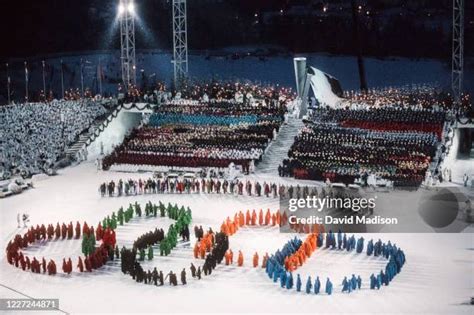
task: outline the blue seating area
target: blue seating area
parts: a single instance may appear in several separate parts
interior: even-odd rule
[[[217,116],[189,114],[169,113],[156,113],[151,116],[149,121],[149,125],[155,127],[166,125],[175,124],[206,125],[233,125],[245,123],[248,124],[256,124],[259,118],[255,115],[231,116]]]

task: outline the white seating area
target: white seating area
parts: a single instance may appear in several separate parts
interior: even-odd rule
[[[0,145],[0,179],[7,179],[17,175],[28,177],[40,173],[50,173],[54,163],[63,157],[68,145],[74,142],[79,134],[88,128],[97,117],[106,113],[106,109],[98,102],[91,99],[60,101],[56,100],[48,103],[35,103],[19,104],[0,107]]]

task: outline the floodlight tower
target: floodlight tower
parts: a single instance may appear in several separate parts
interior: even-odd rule
[[[121,59],[122,79],[125,89],[128,90],[130,85],[136,85],[136,65],[135,42],[135,21],[134,23],[135,8],[133,0],[120,0],[118,11],[120,23],[121,49]]]
[[[188,69],[188,60],[187,37],[187,27],[186,4],[186,0],[173,0],[172,14],[173,26],[173,54],[174,76],[174,82],[176,89],[179,89],[183,80],[184,80],[187,75]]]
[[[456,103],[459,103],[463,89],[463,79],[464,57],[464,0],[453,0],[453,28],[452,51],[452,87],[454,99]]]

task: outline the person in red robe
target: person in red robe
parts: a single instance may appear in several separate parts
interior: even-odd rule
[[[69,274],[68,272],[68,268],[65,258],[63,258],[63,260],[62,269],[64,273]]]
[[[92,270],[92,265],[90,261],[89,257],[85,257],[84,264],[85,264],[85,268],[87,272],[91,272]]]
[[[98,264],[97,261],[97,260],[93,252],[89,257],[90,265],[92,269],[97,269]]]
[[[79,256],[78,261],[77,267],[78,269],[81,273],[84,272],[84,266],[81,256],[80,258]]]
[[[30,260],[28,256],[25,256],[26,266],[26,267],[29,271],[31,267],[31,263]]]
[[[44,224],[42,224],[40,228],[41,239],[45,240],[46,238],[46,228]]]
[[[47,231],[48,239],[49,240],[51,240],[53,238],[54,234],[54,227],[51,223],[50,225],[49,223]]]
[[[61,229],[59,223],[57,223],[55,230],[55,236],[57,240],[61,235]]]
[[[40,273],[40,265],[38,260],[34,257],[31,263],[31,271],[35,273]]]
[[[72,222],[70,222],[67,227],[67,237],[68,239],[72,239],[73,237],[74,231]]]
[[[65,239],[67,235],[67,227],[64,222],[63,224],[62,222],[61,231],[61,235],[62,239]]]
[[[55,275],[57,271],[55,262],[52,260],[51,259],[47,266],[48,274],[49,275]]]
[[[103,244],[107,246],[106,247],[114,248],[115,246],[116,240],[115,233],[112,229],[108,228],[103,232],[100,234],[102,234],[101,236],[103,240]],[[99,231],[100,224],[99,226],[96,231]]]
[[[26,262],[24,257],[21,253],[20,255],[20,259],[19,259],[22,270],[25,271],[26,269]]]
[[[84,222],[82,229],[82,233],[85,234],[89,235],[90,232],[89,227],[87,223],[88,222]]]
[[[96,236],[96,240],[99,241],[101,240],[103,236],[103,232],[102,225],[99,223],[96,229],[96,233],[95,231]]]
[[[80,238],[81,234],[81,227],[79,222],[77,220],[75,228],[75,238],[78,239]]]

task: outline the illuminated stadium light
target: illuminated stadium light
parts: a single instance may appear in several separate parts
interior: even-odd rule
[[[125,5],[124,7],[123,3],[120,3],[118,7],[118,14],[121,15],[123,14],[125,10]]]
[[[135,11],[134,0],[120,0],[118,10],[118,19],[120,26],[121,59],[122,76],[122,80],[126,90],[131,86],[136,84],[136,70],[135,47],[135,21],[137,18]]]
[[[134,3],[130,1],[127,6],[127,9],[129,13],[134,13],[135,7],[134,8]]]
[[[134,14],[135,12],[135,6],[133,2],[134,1],[128,0],[121,0],[118,7],[118,15],[121,16],[125,14],[126,13],[130,14]]]

